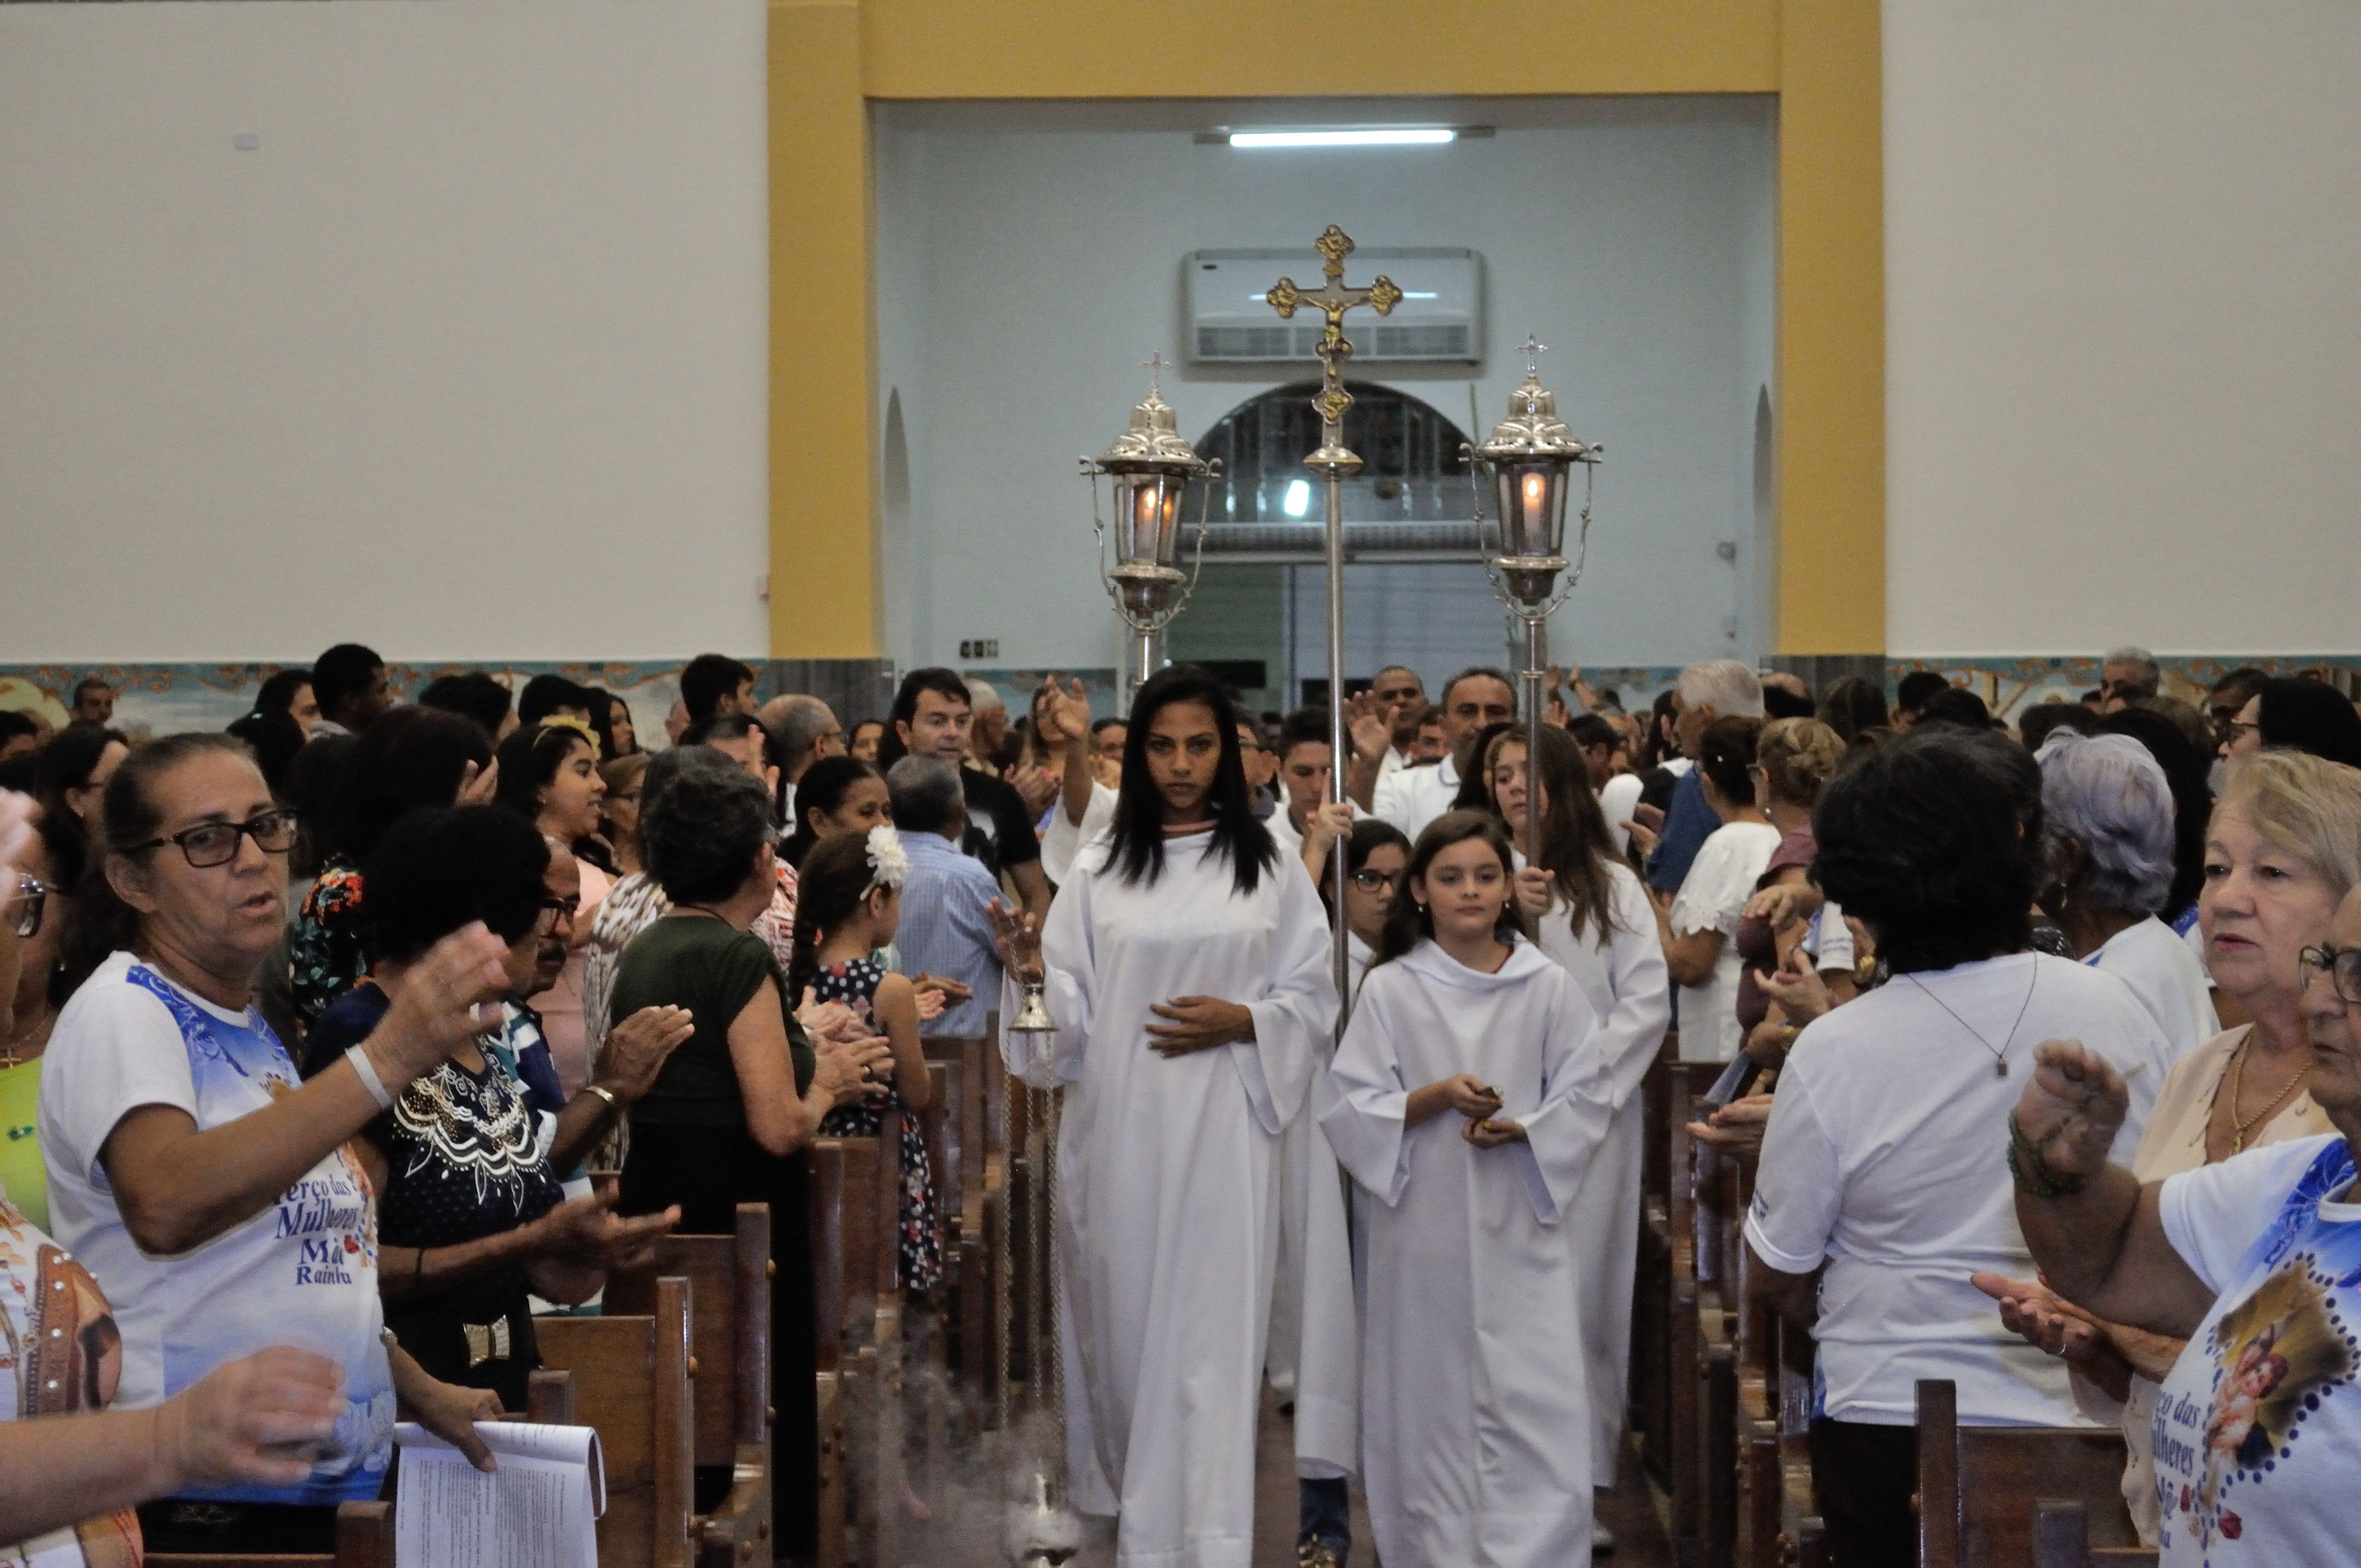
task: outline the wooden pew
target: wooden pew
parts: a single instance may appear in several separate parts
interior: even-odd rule
[[[844,1245],[845,1212],[845,1151],[840,1140],[817,1139],[810,1152],[813,1201],[811,1225],[815,1278],[815,1348],[818,1431],[818,1568],[842,1568],[846,1559],[849,1499],[845,1469],[849,1449],[848,1413],[858,1372],[846,1359]]]
[[[2133,1546],[2092,1546],[2089,1541],[2087,1505],[2080,1501],[2041,1497],[2034,1503],[2034,1568],[2153,1568],[2160,1556],[2157,1549]]]
[[[1671,1497],[1675,1552],[1682,1562],[1702,1561],[1694,1552],[1704,1504],[1698,1399],[1703,1358],[1700,1290],[1697,1274],[1696,1206],[1693,1200],[1695,1145],[1686,1128],[1692,1113],[1692,1064],[1675,1062],[1668,1068],[1666,1106],[1668,1283],[1666,1307],[1666,1487]]]
[[[771,1217],[767,1204],[739,1204],[731,1236],[672,1235],[658,1242],[651,1267],[613,1276],[605,1293],[606,1310],[627,1315],[653,1315],[658,1277],[684,1277],[689,1284],[695,1464],[697,1499],[691,1529],[698,1543],[698,1561],[709,1568],[771,1557],[773,1482],[771,1332],[773,1278]]]
[[[333,1553],[187,1553],[148,1552],[143,1563],[163,1568],[395,1568],[393,1506],[390,1502],[346,1502],[337,1508]]]
[[[2034,1560],[2034,1517],[2028,1500],[2041,1497],[2083,1503],[2091,1536],[2103,1546],[2136,1546],[2136,1536],[2119,1496],[2126,1449],[2119,1433],[2109,1430],[1960,1426],[1956,1418],[1956,1387],[1949,1380],[1922,1380],[1916,1384],[1919,1568],[2013,1568]]]
[[[1733,1563],[1738,1541],[1741,1437],[1738,1323],[1744,1302],[1732,1293],[1738,1278],[1732,1261],[1740,1212],[1734,1209],[1735,1162],[1692,1140],[1688,1145],[1695,1255],[1695,1467],[1697,1508],[1691,1518],[1697,1563],[1717,1565]],[[1704,1069],[1719,1072],[1713,1064],[1693,1064],[1688,1084],[1692,1096],[1710,1085]]]
[[[534,1324],[544,1366],[570,1373],[578,1420],[598,1431],[606,1465],[608,1508],[598,1527],[599,1568],[687,1568],[693,1556],[690,1528],[694,1491],[694,1424],[689,1365],[689,1285],[685,1279],[667,1277],[656,1281],[652,1314],[544,1318]]]
[[[1670,1035],[1642,1083],[1644,1135],[1642,1163],[1642,1202],[1634,1283],[1631,1383],[1631,1423],[1638,1437],[1641,1464],[1655,1486],[1669,1492],[1672,1484],[1670,1357],[1674,1245],[1669,1186],[1670,1124],[1669,1105],[1674,1044]]]

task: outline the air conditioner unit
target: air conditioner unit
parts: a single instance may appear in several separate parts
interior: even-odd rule
[[[1386,317],[1360,309],[1345,317],[1345,334],[1354,345],[1356,362],[1477,364],[1483,356],[1483,264],[1479,253],[1462,247],[1405,247],[1393,249],[1362,248],[1350,256],[1345,282],[1356,287],[1383,273],[1403,291],[1403,298]],[[1313,350],[1324,321],[1316,309],[1300,308],[1292,319],[1281,320],[1264,298],[1280,276],[1291,277],[1301,288],[1318,288],[1323,281],[1317,257],[1300,249],[1211,249],[1190,252],[1183,260],[1187,355],[1194,363],[1317,363]]]

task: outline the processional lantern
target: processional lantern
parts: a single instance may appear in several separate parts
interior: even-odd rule
[[[1133,408],[1127,428],[1102,455],[1080,459],[1081,471],[1092,483],[1093,530],[1099,543],[1102,580],[1119,614],[1136,638],[1135,688],[1162,665],[1159,639],[1191,597],[1201,568],[1211,481],[1220,475],[1220,463],[1202,459],[1178,430],[1175,411],[1160,396],[1161,353],[1150,356],[1151,388],[1147,399]],[[1185,576],[1178,566],[1186,492],[1193,481],[1202,486],[1191,568]],[[1107,521],[1099,510],[1097,478],[1104,474],[1112,481],[1115,561],[1111,568],[1106,563]]]
[[[1523,624],[1525,647],[1521,683],[1527,729],[1527,828],[1525,851],[1529,863],[1540,864],[1539,774],[1547,620],[1578,582],[1591,517],[1591,484],[1604,444],[1583,442],[1558,418],[1554,396],[1538,379],[1538,356],[1546,347],[1531,335],[1521,350],[1528,356],[1528,377],[1510,396],[1508,416],[1480,445],[1462,448],[1474,463],[1488,467],[1499,520],[1497,552],[1486,530],[1480,474],[1474,488],[1479,545],[1486,547],[1486,571],[1506,608]],[[1576,559],[1570,563],[1563,553],[1572,470],[1576,464],[1585,469],[1585,491]],[[1560,573],[1569,573],[1563,588],[1556,584]]]

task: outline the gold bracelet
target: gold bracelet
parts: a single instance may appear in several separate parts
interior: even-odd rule
[[[591,1083],[585,1086],[583,1092],[595,1095],[604,1102],[612,1110],[620,1110],[620,1102],[618,1097],[610,1091],[597,1083]]]

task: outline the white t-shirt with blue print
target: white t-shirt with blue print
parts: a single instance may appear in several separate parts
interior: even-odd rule
[[[346,1408],[331,1442],[306,1484],[286,1488],[236,1486],[187,1494],[223,1500],[320,1505],[378,1497],[389,1462],[395,1403],[380,1329],[374,1197],[360,1167],[342,1147],[325,1157],[258,1214],[193,1250],[170,1257],[146,1255],[128,1234],[99,1157],[108,1135],[128,1112],[149,1105],[178,1107],[207,1131],[261,1110],[301,1084],[288,1054],[258,1013],[230,1014],[176,986],[129,953],[114,953],[70,1000],[58,1019],[43,1067],[39,1123],[55,1236],[95,1276],[113,1305],[125,1358],[115,1408],[139,1409],[176,1395],[221,1365],[273,1345],[291,1345],[329,1356],[343,1365]]]
[[[2353,1486],[2361,1431],[2361,1205],[2353,1202],[2356,1166],[2344,1137],[2326,1135],[2264,1147],[2166,1179],[2159,1195],[2160,1218],[2169,1243],[2217,1299],[2169,1375],[2156,1401],[2153,1429],[2161,1563],[2168,1568],[2224,1568],[2235,1564],[2329,1564],[2361,1561],[2361,1515],[2354,1508]]]

